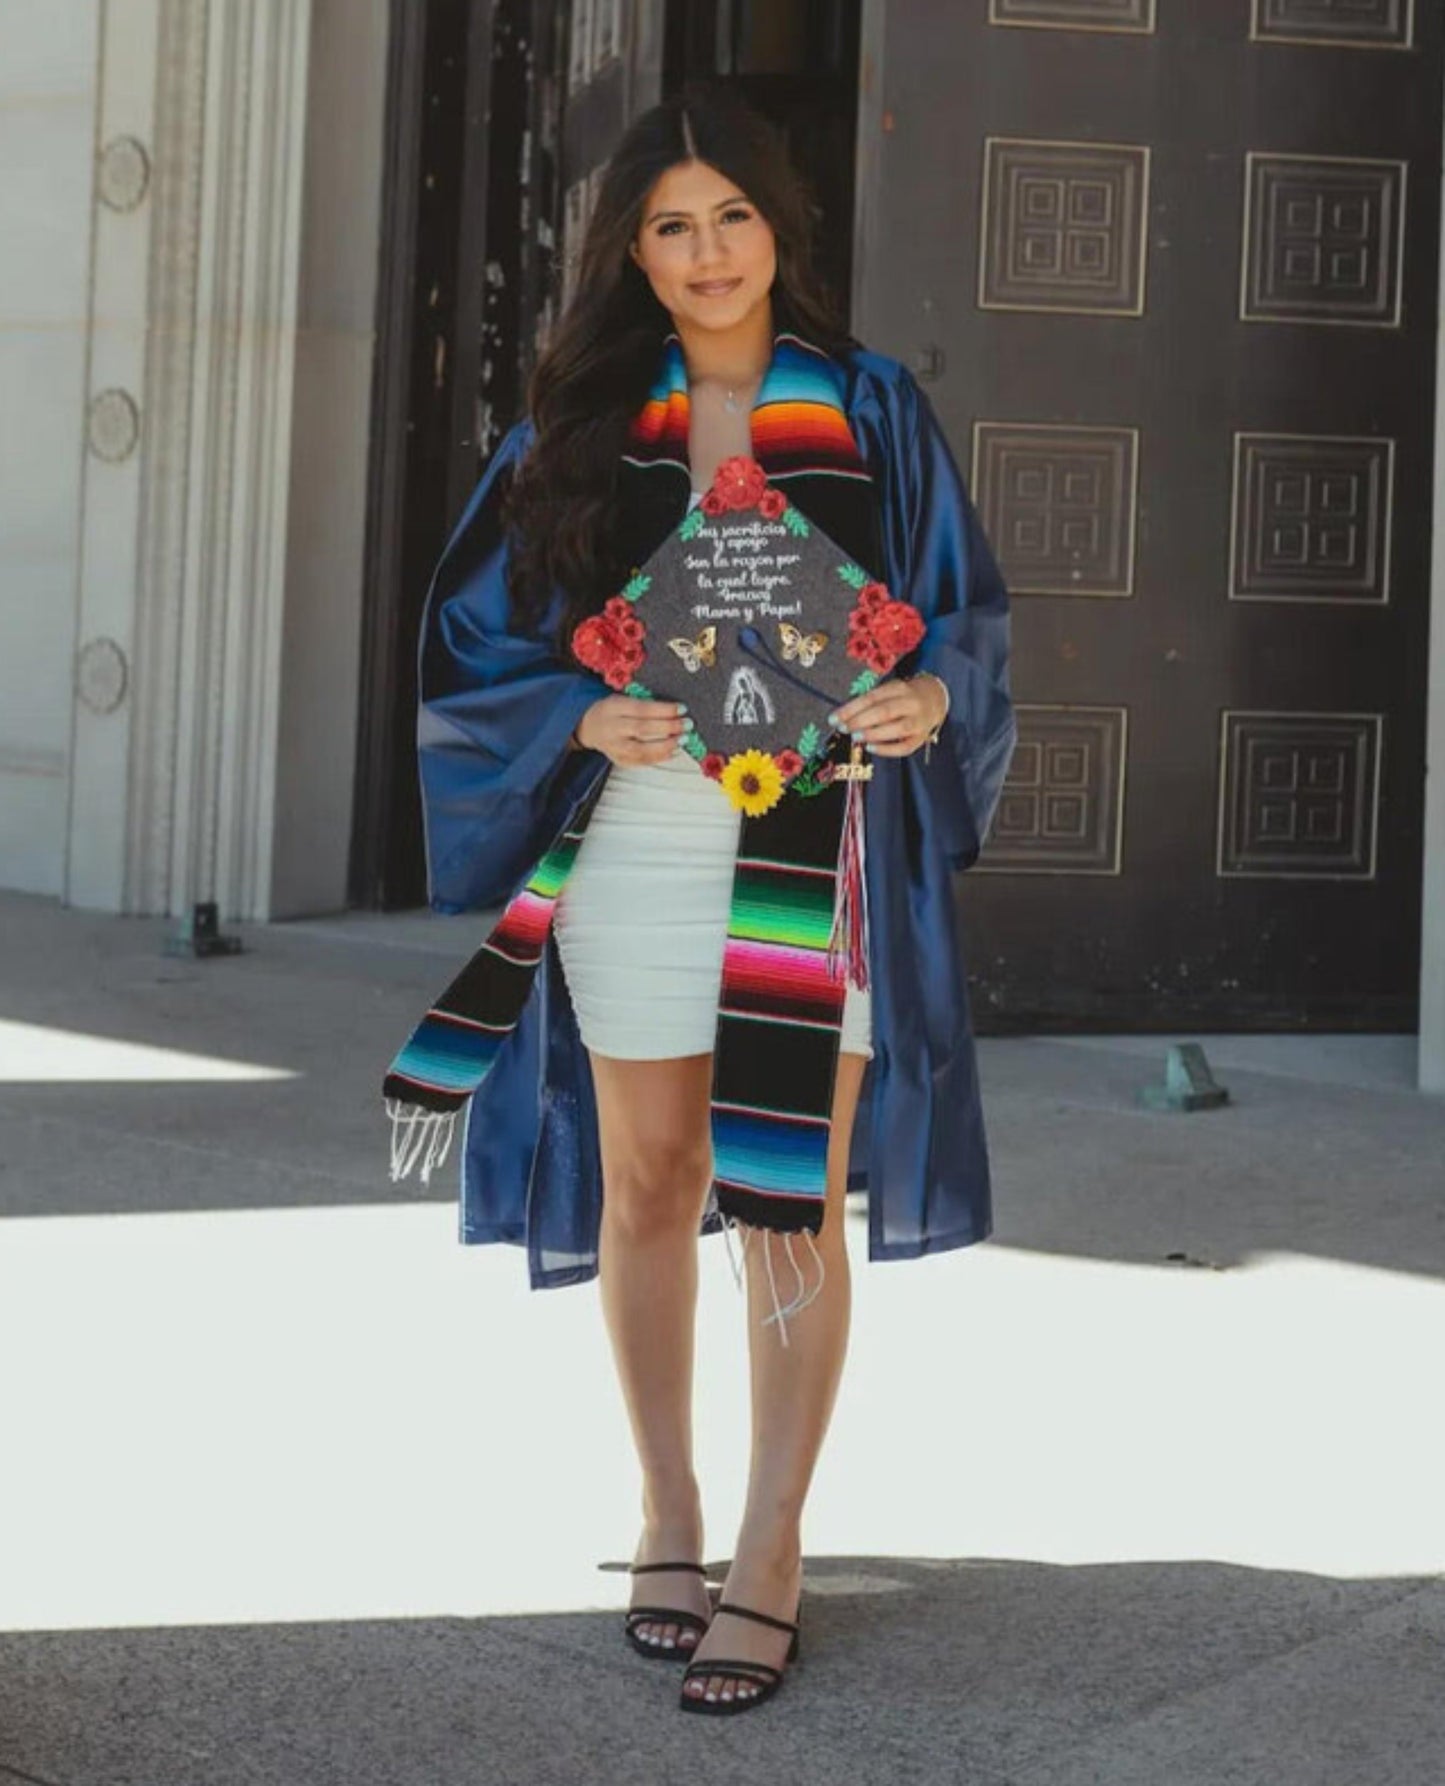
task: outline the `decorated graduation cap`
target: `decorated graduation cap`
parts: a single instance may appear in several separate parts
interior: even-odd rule
[[[853,763],[834,770],[824,760],[833,735],[828,716],[837,706],[875,686],[924,635],[924,620],[916,608],[893,597],[775,486],[755,459],[737,455],[722,462],[707,493],[602,610],[576,627],[571,645],[575,657],[620,692],[643,698],[685,701],[696,728],[681,741],[734,804],[753,817],[770,809],[787,790],[812,793],[835,772],[859,780],[868,773],[856,748]]]

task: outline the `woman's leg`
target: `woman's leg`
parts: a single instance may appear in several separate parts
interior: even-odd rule
[[[776,1323],[759,1325],[773,1307],[763,1247],[770,1247],[779,1297],[786,1303],[798,1289],[781,1233],[745,1229],[753,1427],[749,1482],[744,1515],[722,1598],[791,1621],[797,1604],[802,1572],[801,1513],[836,1398],[846,1352],[851,1306],[851,1287],[844,1233],[847,1166],[854,1117],[866,1061],[861,1054],[841,1053],[838,1060],[831,1125],[824,1218],[816,1243],[826,1274],[822,1290],[788,1325],[788,1347],[783,1347]],[[697,1662],[711,1655],[782,1665],[790,1638],[754,1621],[720,1615],[697,1648]],[[725,1699],[755,1691],[743,1682],[699,1675],[687,1685],[688,1692]],[[811,1288],[817,1281],[817,1263],[806,1241],[794,1235],[790,1249]]]
[[[643,1531],[634,1563],[701,1558],[702,1518],[692,1450],[692,1402],[699,1231],[711,1179],[710,1099],[712,1055],[644,1062],[590,1055],[597,1094],[604,1191],[599,1246],[600,1297],[643,1476]],[[633,1603],[673,1606],[708,1617],[711,1609],[703,1579],[694,1573],[656,1572],[634,1578]],[[636,1627],[643,1641],[687,1647],[697,1634],[650,1620]]]

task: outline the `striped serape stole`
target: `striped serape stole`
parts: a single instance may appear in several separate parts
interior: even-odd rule
[[[593,804],[590,800],[571,827],[558,837],[519,892],[509,902],[487,938],[422,1019],[390,1065],[382,1088],[392,1127],[391,1179],[396,1182],[416,1167],[424,1184],[447,1157],[458,1112],[481,1084],[520,1018],[546,946],[558,898],[574,863]]]
[[[814,798],[785,801],[766,814],[743,820],[725,949],[714,1067],[712,1126],[717,1202],[723,1218],[774,1230],[819,1232],[823,1220],[832,1100],[846,983],[830,959],[840,834],[846,794],[844,784],[834,783]]]

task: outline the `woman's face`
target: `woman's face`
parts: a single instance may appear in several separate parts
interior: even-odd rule
[[[630,250],[677,326],[722,331],[734,327],[768,297],[776,271],[775,233],[758,210],[731,180],[706,163],[692,160],[674,165],[657,181],[644,202],[639,230]]]

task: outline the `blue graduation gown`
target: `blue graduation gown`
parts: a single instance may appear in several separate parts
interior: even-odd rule
[[[887,585],[926,616],[926,638],[899,671],[929,670],[947,682],[952,701],[939,746],[899,759],[876,757],[865,804],[874,1058],[867,1067],[851,1144],[849,1186],[869,1191],[869,1260],[907,1259],[980,1241],[993,1227],[989,1167],[951,875],[975,862],[996,806],[1017,735],[1008,684],[1009,613],[1005,587],[932,406],[904,365],[857,349],[838,360],[845,412],[880,498]],[[597,752],[568,750],[569,736],[588,705],[605,692],[599,680],[555,655],[559,599],[534,633],[510,631],[501,507],[504,477],[531,443],[531,424],[523,420],[500,443],[444,551],[429,591],[421,632],[418,737],[430,904],[438,912],[494,911],[514,893],[611,763]],[[465,1111],[459,1232],[463,1242],[525,1244],[533,1289],[583,1282],[596,1275],[602,1190],[594,1084],[553,938],[516,1030]],[[479,939],[459,926],[459,955]],[[710,1202],[702,1233],[721,1225]]]

